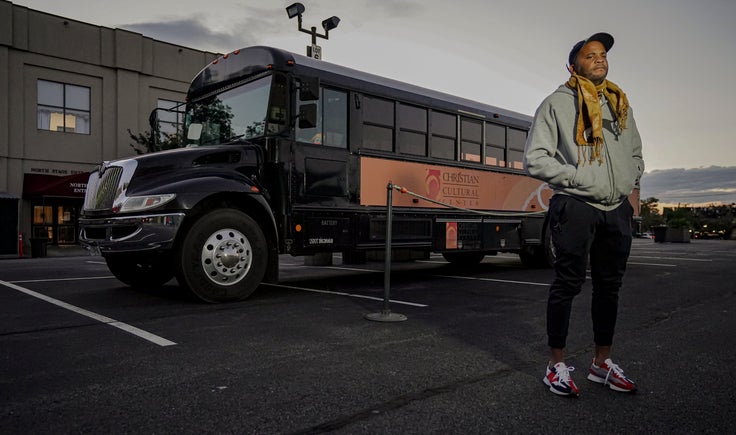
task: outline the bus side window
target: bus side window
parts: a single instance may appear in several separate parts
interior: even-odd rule
[[[504,167],[506,166],[505,157],[506,135],[505,127],[501,125],[490,123],[486,123],[485,158],[485,165]]]
[[[296,137],[296,141],[335,147],[347,148],[347,116],[348,106],[347,101],[348,97],[347,92],[326,88],[321,88],[319,92],[320,97],[318,101],[311,100],[298,102],[299,108],[309,105],[316,105],[316,126],[312,127],[301,127],[297,122]]]
[[[508,130],[508,168],[523,170],[523,156],[527,134],[526,131],[510,128]]]
[[[369,149],[391,152],[394,150],[393,138],[394,134],[394,102],[376,97],[365,95],[363,99],[363,103],[362,108],[363,112],[362,139],[362,147]]]
[[[398,137],[397,150],[401,153],[422,156],[426,156],[427,152],[427,141],[428,113],[427,109],[399,103],[398,116]]]
[[[310,105],[316,105],[316,125],[313,127],[301,127],[299,122],[297,122],[296,131],[296,142],[303,142],[321,144],[322,128],[322,99],[316,100],[307,95],[308,100],[302,100],[299,98],[297,102],[297,111],[304,109]],[[318,94],[322,94],[321,89]]]
[[[482,122],[461,117],[461,160],[480,163],[481,159],[482,133]]]
[[[345,148],[347,147],[347,114],[348,108],[347,101],[348,97],[347,92],[324,88],[322,93],[323,115],[322,145]]]
[[[456,125],[457,119],[455,115],[434,111],[432,111],[431,116],[430,157],[452,160],[455,160],[455,150],[457,134],[457,129]]]

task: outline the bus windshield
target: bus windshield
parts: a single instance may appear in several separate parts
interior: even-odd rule
[[[185,121],[185,134],[187,146],[209,145],[222,143],[242,138],[247,139],[262,136],[267,133],[266,118],[272,77],[270,75],[188,105]]]

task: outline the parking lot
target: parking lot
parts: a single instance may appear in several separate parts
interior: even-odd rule
[[[452,268],[440,257],[394,264],[391,275],[391,312],[407,315],[405,322],[385,323],[365,320],[365,314],[381,311],[384,288],[383,262],[344,266],[336,255],[333,266],[306,266],[302,258],[282,256],[280,285],[262,285],[248,301],[221,305],[205,305],[182,293],[174,280],[162,288],[133,290],[111,276],[101,257],[78,256],[0,260],[0,433],[329,433],[352,434],[399,433],[687,433],[735,433],[736,406],[732,399],[736,381],[727,371],[736,363],[736,241],[698,240],[677,245],[636,238],[622,294],[614,357],[641,388],[637,394],[625,396],[584,380],[591,355],[590,286],[575,301],[568,347],[569,363],[580,370],[572,374],[582,391],[578,400],[553,396],[541,383],[546,361],[545,310],[547,289],[552,276],[550,269],[524,269],[515,255],[488,256],[478,268],[467,270]]]

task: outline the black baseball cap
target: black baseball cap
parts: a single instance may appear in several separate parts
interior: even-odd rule
[[[597,41],[601,43],[604,47],[607,53],[611,49],[614,43],[614,39],[612,35],[604,32],[597,33],[584,40],[580,41],[574,45],[569,54],[568,61],[568,66],[573,64],[578,53],[586,43],[593,41]]]

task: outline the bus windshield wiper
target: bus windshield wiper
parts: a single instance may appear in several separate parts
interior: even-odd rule
[[[200,145],[221,144],[223,144],[234,143],[238,141],[246,134],[242,134],[238,135],[235,135],[228,138],[224,140],[215,139],[215,138],[212,139],[201,143]]]

